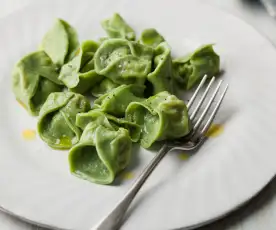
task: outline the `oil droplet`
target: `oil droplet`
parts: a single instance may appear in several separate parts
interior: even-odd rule
[[[71,139],[68,137],[64,135],[59,139],[58,140],[59,143],[56,143],[64,146],[71,146],[72,144]]]
[[[130,180],[134,178],[134,174],[131,172],[123,172],[120,177],[122,178],[120,179],[126,180]]]
[[[78,56],[80,53],[80,48],[78,48],[75,53],[75,56]]]
[[[16,99],[19,104],[25,109],[27,109],[27,107],[21,100],[17,99]]]
[[[212,124],[208,131],[207,130],[206,136],[209,137],[216,137],[220,135],[223,131],[223,126],[219,124]]]
[[[190,155],[186,153],[182,152],[184,153],[180,153],[178,156],[180,160],[185,160],[189,159]]]
[[[24,139],[29,141],[30,140],[34,140],[36,136],[36,131],[35,130],[27,129],[23,131],[22,134],[22,135]]]

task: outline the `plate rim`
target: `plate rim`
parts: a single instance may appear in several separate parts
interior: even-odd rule
[[[248,199],[222,214],[209,220],[204,221],[197,224],[188,226],[183,228],[181,228],[183,227],[171,229],[174,230],[191,230],[205,226],[213,223],[224,218],[238,210],[257,197],[270,183],[275,177],[276,179],[276,175],[274,175],[267,183],[254,194],[250,197]],[[21,215],[19,215],[15,213],[4,208],[0,205],[0,211],[8,215],[26,223],[33,225],[37,227],[40,227],[53,230],[76,230],[74,229],[60,228],[56,226],[46,224],[32,220]]]

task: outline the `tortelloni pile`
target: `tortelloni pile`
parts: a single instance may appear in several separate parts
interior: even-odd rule
[[[16,98],[31,115],[38,116],[38,132],[42,140],[54,149],[69,149],[69,160],[70,170],[74,175],[93,182],[103,184],[109,184],[113,182],[117,174],[128,166],[131,156],[133,143],[138,143],[145,148],[149,148],[156,142],[183,137],[190,132],[190,121],[185,103],[174,95],[177,85],[182,89],[192,89],[206,74],[210,77],[219,73],[220,59],[213,49],[213,45],[205,45],[199,48],[193,53],[177,59],[172,58],[170,47],[163,36],[155,29],[145,29],[138,40],[134,31],[119,14],[115,14],[110,18],[101,23],[108,36],[95,41],[87,40],[80,42],[75,29],[64,20],[58,19],[49,31],[44,36],[38,50],[23,57],[16,65],[12,74],[12,80],[13,90]],[[91,107],[89,98],[96,97]]]

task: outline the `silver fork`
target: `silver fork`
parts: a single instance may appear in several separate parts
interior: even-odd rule
[[[224,88],[220,97],[209,117],[207,117],[207,113],[215,99],[218,92],[221,87],[222,80],[220,80],[216,87],[207,104],[203,111],[196,121],[196,117],[205,100],[207,95],[211,88],[215,80],[215,77],[212,78],[204,92],[200,98],[198,103],[195,108],[191,113],[191,107],[194,103],[199,94],[200,89],[202,88],[204,84],[208,77],[205,75],[187,105],[188,110],[190,115],[190,119],[193,125],[192,130],[184,139],[175,141],[169,141],[165,142],[161,149],[160,149],[158,153],[151,161],[142,172],[136,180],[130,189],[121,200],[106,217],[103,218],[98,225],[92,228],[94,230],[114,230],[118,229],[121,225],[125,214],[132,201],[135,197],[138,192],[149,176],[165,155],[169,152],[173,150],[178,150],[191,151],[195,150],[202,144],[205,139],[205,135],[213,121],[218,111],[221,104],[226,93],[228,88],[228,83]],[[203,127],[201,126],[202,122],[207,119],[206,123]]]

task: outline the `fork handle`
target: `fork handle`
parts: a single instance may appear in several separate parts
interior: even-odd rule
[[[128,208],[138,192],[147,179],[164,156],[169,152],[170,148],[165,144],[164,144],[157,154],[146,167],[139,176],[134,183],[130,189],[125,195],[122,199],[105,218],[102,219],[98,225],[92,228],[92,230],[114,230],[119,228],[122,222],[124,216]]]

